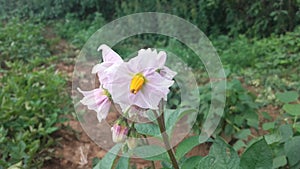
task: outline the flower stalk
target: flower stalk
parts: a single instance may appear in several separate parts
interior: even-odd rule
[[[172,164],[175,169],[179,169],[179,166],[175,157],[173,150],[170,145],[169,140],[169,139],[168,135],[166,131],[164,117],[163,101],[162,99],[159,105],[159,112],[161,113],[160,115],[155,111],[154,111],[157,117],[157,119],[160,131],[162,135],[163,141],[167,150],[169,156],[171,160]]]

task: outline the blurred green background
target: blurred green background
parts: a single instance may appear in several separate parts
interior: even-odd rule
[[[183,18],[198,26],[210,39],[218,52],[227,74],[228,80],[227,101],[224,116],[216,133],[225,135],[238,150],[248,143],[248,136],[271,135],[279,131],[286,132],[291,139],[300,135],[299,110],[283,108],[288,102],[299,105],[300,81],[300,0],[193,0],[189,1],[175,0],[153,0],[149,1],[135,0],[118,0],[114,1],[106,0],[18,0],[14,1],[0,0],[0,17],[1,21],[0,36],[0,169],[12,166],[22,166],[22,168],[43,168],[44,162],[53,158],[53,148],[57,143],[56,131],[66,129],[65,123],[74,112],[70,96],[72,66],[75,58],[81,48],[90,36],[103,25],[117,18],[130,14],[141,12],[155,11],[173,14]],[[202,101],[198,121],[194,126],[194,132],[198,133],[203,119],[208,111],[210,103],[210,84],[203,65],[194,59],[196,55],[176,40],[166,37],[155,35],[139,35],[128,39],[114,47],[116,51],[125,56],[133,52],[138,48],[149,47],[163,48],[176,54],[196,70]],[[276,167],[288,166],[296,168],[300,166],[300,158],[293,162],[281,147],[289,140],[273,142],[274,158],[280,157]],[[169,107],[175,107],[180,103],[175,86],[169,100]],[[297,98],[285,102],[286,98]],[[300,143],[296,142],[294,146],[299,146]],[[269,125],[263,127],[263,122]],[[289,127],[282,127],[283,123]]]

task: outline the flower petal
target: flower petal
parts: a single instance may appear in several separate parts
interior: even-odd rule
[[[120,105],[124,112],[125,105],[129,106],[131,105],[135,105],[144,109],[158,109],[158,105],[161,99],[166,100],[169,92],[169,86],[173,85],[174,81],[168,78],[174,77],[175,72],[174,72],[167,68],[166,69],[165,75],[169,75],[164,77],[156,71],[160,68],[155,66],[160,66],[164,69],[164,65],[166,54],[163,52],[158,55],[156,50],[146,49],[148,50],[141,50],[138,56],[132,59],[128,62],[122,63],[118,68],[118,69],[112,77],[113,77],[109,85],[108,83],[107,88],[112,96],[113,101]],[[133,77],[139,73],[145,77],[146,81],[138,92],[134,94],[130,92],[130,85]]]
[[[99,122],[100,122],[107,117],[109,111],[111,106],[111,103],[107,98],[99,107],[97,111],[97,118]]]
[[[163,68],[164,64],[165,64],[167,55],[166,54],[164,51],[160,51],[158,54],[156,50],[154,50],[152,51],[149,47],[147,50],[143,49],[139,50],[138,55],[130,60],[129,61],[128,63],[131,65],[135,65],[137,69],[142,70],[146,68],[150,68],[150,67],[158,69]]]
[[[129,93],[130,105],[135,105],[145,109],[149,108],[152,109],[158,109],[158,105],[161,99],[167,100],[167,95],[169,92],[169,87],[173,85],[174,81],[163,78],[160,74],[155,71],[153,71],[153,69],[151,74],[151,70],[147,71],[146,70],[144,74],[147,81],[140,91],[136,94]]]
[[[163,78],[164,77],[169,80],[172,80],[177,74],[177,72],[173,71],[169,68],[166,66],[165,66],[160,70],[160,74]]]
[[[103,84],[108,83],[109,80],[111,75],[115,71],[116,67],[120,65],[123,61],[121,57],[109,47],[107,45],[103,44],[98,49],[98,51],[102,50],[102,54],[103,62],[94,66],[92,70],[93,75],[94,74],[97,73],[100,83]]]
[[[106,118],[110,108],[111,104],[110,100],[109,99],[105,94],[105,93],[102,88],[98,88],[90,91],[83,91],[79,88],[77,88],[79,92],[81,92],[84,96],[82,100],[80,102],[88,107],[88,109],[93,110],[97,112],[97,117],[99,121],[100,123],[101,121],[101,120]]]
[[[109,83],[105,84],[104,87],[110,92],[115,103],[118,103],[122,107],[123,112],[125,107],[121,105],[128,105],[128,96],[129,88],[132,77],[133,72],[128,69],[128,63],[122,63],[113,74],[111,74]]]
[[[108,46],[104,44],[102,44],[98,49],[98,51],[101,51],[102,49],[102,54],[103,62],[110,62],[114,63],[119,62],[123,62],[122,58]]]

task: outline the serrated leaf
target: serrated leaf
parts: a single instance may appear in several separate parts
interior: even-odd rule
[[[280,100],[281,102],[286,103],[292,102],[297,100],[299,96],[297,92],[293,91],[287,91],[289,92],[280,93],[276,93],[276,98]]]
[[[288,160],[290,166],[293,166],[300,162],[300,156],[299,158],[300,150],[300,136],[295,136],[297,137],[294,137],[289,140],[284,144],[284,148],[286,156],[287,156]]]
[[[200,160],[198,169],[239,169],[240,160],[238,155],[235,150],[231,147],[223,140],[221,138],[217,138],[211,148],[208,156],[205,157]]]
[[[272,151],[265,140],[266,139],[261,139],[254,143],[243,153],[241,157],[241,161],[240,166],[244,169],[272,169],[273,158],[272,157]]]
[[[112,168],[113,165],[119,151],[120,151],[122,144],[116,144],[115,146],[111,148],[101,160],[93,169],[108,169]]]
[[[165,148],[155,145],[148,145],[144,146],[136,147],[133,151],[133,153],[137,156],[146,160],[154,161],[157,160],[164,160],[169,161],[169,158],[167,154],[167,150],[165,150]]]
[[[177,146],[175,155],[178,160],[179,160],[188,152],[196,146],[199,145],[200,141],[199,143],[199,136],[193,136],[191,137],[190,137],[186,139],[179,143],[179,145]]]
[[[300,115],[300,104],[285,104],[283,107],[283,108],[287,113],[291,115],[296,116]]]

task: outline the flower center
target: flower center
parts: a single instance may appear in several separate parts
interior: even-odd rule
[[[145,77],[141,74],[139,73],[135,75],[134,76],[132,79],[130,86],[130,92],[134,94],[135,94],[141,89],[145,82]]]

